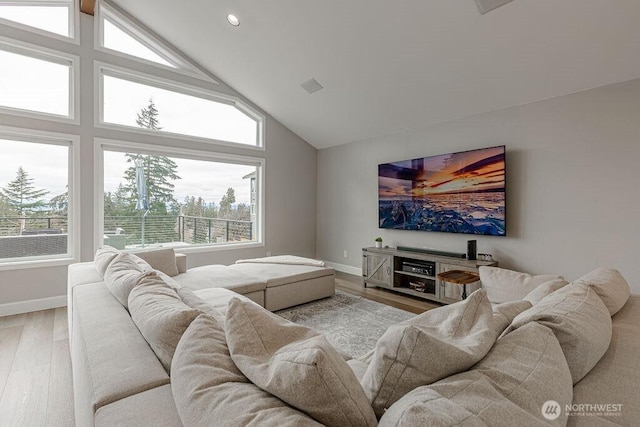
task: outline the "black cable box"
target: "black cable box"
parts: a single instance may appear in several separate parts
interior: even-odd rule
[[[410,247],[398,246],[397,249],[403,251],[422,253],[434,255],[451,257],[460,258],[466,258],[466,254],[462,253],[458,253],[442,251],[430,249],[416,248]]]

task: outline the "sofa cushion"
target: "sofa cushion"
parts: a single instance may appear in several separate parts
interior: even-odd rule
[[[640,400],[636,391],[640,380],[640,335],[638,331],[638,320],[640,316],[640,296],[632,295],[624,306],[612,319],[612,338],[608,350],[596,366],[579,382],[574,387],[574,404],[603,405],[612,404],[621,405],[618,410],[596,416],[585,417],[579,416],[570,417],[568,425],[585,425],[588,418],[594,426],[607,425],[611,424],[627,426],[637,425],[640,418]]]
[[[572,402],[572,382],[568,367],[558,341],[548,328],[535,323],[531,323],[497,341],[487,356],[470,370],[450,377],[428,386],[420,387],[410,392],[389,408],[380,421],[380,426],[429,426],[433,425],[444,426],[504,426],[565,425],[568,417],[563,408]],[[555,420],[546,419],[541,409],[548,400],[558,402],[560,412]]]
[[[245,294],[258,291],[263,291],[266,286],[264,281],[244,272],[231,269],[229,266],[219,265],[207,265],[190,269],[187,273],[179,275],[173,278],[182,286],[193,290],[197,290],[215,287],[229,289],[240,294]]]
[[[165,368],[169,372],[173,355],[176,347],[183,333],[200,312],[189,307],[179,298],[176,292],[172,289],[157,275],[144,277],[129,295],[129,304],[131,316],[136,325]]]
[[[545,297],[551,293],[567,285],[569,283],[563,279],[555,279],[543,283],[524,296],[523,299],[529,301],[533,306],[539,302]]]
[[[367,395],[377,416],[382,416],[385,410],[404,395],[418,386],[426,385],[458,372],[467,369],[484,357],[494,343],[498,333],[494,326],[492,309],[484,290],[479,290],[471,294],[466,300],[429,311],[389,328],[378,342],[369,367],[361,381]]]
[[[494,323],[494,327],[499,336],[511,323],[515,317],[524,311],[530,309],[532,306],[531,302],[525,300],[520,301],[514,301],[498,304],[492,307]]]
[[[306,327],[292,323],[254,304],[234,298],[230,303],[226,316],[225,331],[231,357],[240,370],[257,386],[306,413],[322,424],[333,425],[376,426],[377,421],[363,390],[354,374],[345,361],[323,336]]]
[[[210,304],[208,303],[197,295],[190,288],[181,288],[176,291],[181,300],[190,307],[214,318],[219,324],[224,325],[224,315],[230,299],[236,296],[235,292],[227,298],[222,297],[215,303]],[[223,313],[216,307],[216,303],[220,305],[224,304],[225,310]]]
[[[515,318],[505,333],[521,327],[531,322],[536,322],[550,328],[554,333],[559,341],[568,363],[574,384],[578,382],[591,370],[604,354],[609,346],[612,326],[610,315],[605,305],[592,288],[577,284],[571,284],[556,291],[546,297],[530,309],[522,313]]]
[[[563,279],[563,276],[551,275],[538,275],[534,276],[529,274],[505,269],[497,267],[481,266],[479,272],[482,287],[486,290],[488,298],[491,303],[502,303],[514,300],[520,300],[537,287],[543,283],[556,279]]]
[[[106,286],[116,299],[126,308],[128,308],[128,300],[131,290],[145,277],[156,274],[150,267],[144,268],[143,260],[137,261],[134,255],[127,253],[121,253],[114,258],[107,268],[105,272],[104,278]]]
[[[577,279],[574,283],[582,284],[590,286],[602,300],[612,316],[618,312],[626,303],[630,296],[630,289],[627,282],[617,269],[601,267]]]
[[[106,270],[109,265],[121,252],[115,248],[107,245],[104,245],[99,247],[95,254],[94,259],[95,267],[101,277],[104,277]]]
[[[331,268],[302,265],[270,264],[262,263],[242,263],[228,266],[229,269],[245,273],[264,281],[267,287],[276,287],[296,282],[334,275],[335,271]]]
[[[116,401],[99,409],[96,413],[95,418],[95,427],[130,426],[142,426],[183,427],[182,423],[177,412],[171,390],[171,385],[167,384],[162,386],[153,388]]]
[[[251,383],[236,366],[230,356],[223,328],[213,317],[202,314],[191,323],[178,344],[172,363],[172,391],[178,412],[184,425],[205,427],[217,425],[232,426],[245,426],[249,425],[264,426],[320,426],[317,422]]]
[[[173,248],[163,248],[159,249],[147,250],[133,252],[136,256],[140,258],[150,265],[154,269],[162,272],[171,277],[177,276],[179,274],[177,265],[175,252]]]
[[[73,294],[73,343],[71,347],[71,353],[76,411],[76,426],[92,425],[94,412],[99,408],[119,400],[165,384],[169,384],[170,380],[158,359],[136,327],[126,309],[116,300],[102,283],[75,286]]]

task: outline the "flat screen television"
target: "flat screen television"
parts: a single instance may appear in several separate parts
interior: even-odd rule
[[[505,213],[505,145],[382,164],[378,165],[379,228],[390,229],[432,231],[499,236],[506,236]]]

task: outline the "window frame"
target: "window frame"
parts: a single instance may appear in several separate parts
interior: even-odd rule
[[[65,36],[57,33],[29,25],[0,17],[0,24],[9,26],[47,37],[71,43],[76,45],[80,45],[79,12],[79,0],[30,0],[28,1],[23,1],[3,2],[6,4],[13,3],[17,6],[69,6],[69,14],[68,18],[69,32],[69,36]]]
[[[264,190],[266,158],[261,157],[245,156],[200,150],[181,148],[177,146],[168,146],[100,138],[94,138],[94,192],[95,196],[94,203],[94,223],[95,227],[94,246],[95,252],[102,243],[104,232],[104,151],[110,151],[157,155],[195,160],[231,163],[256,166],[256,185],[258,193],[257,204],[258,213],[256,217],[256,241],[243,243],[205,244],[182,246],[178,247],[181,253],[202,253],[243,249],[261,247],[265,247],[265,205]]]
[[[4,126],[0,126],[0,138],[26,142],[62,146],[66,146],[68,150],[68,211],[67,220],[68,224],[67,253],[63,254],[0,259],[0,271],[41,267],[61,266],[79,262],[80,256],[79,252],[80,244],[80,204],[77,195],[80,191],[80,137],[75,135]]]
[[[80,124],[80,118],[78,112],[80,101],[80,71],[79,66],[80,62],[80,58],[76,55],[38,46],[12,39],[0,37],[0,50],[69,67],[69,111],[67,116],[50,113],[7,106],[0,106],[0,113],[17,116],[76,124]]]
[[[238,97],[190,85],[148,74],[116,66],[99,61],[94,61],[95,116],[94,120],[96,128],[124,131],[157,137],[167,137],[175,139],[206,143],[212,145],[236,147],[252,150],[265,151],[265,128],[266,116],[253,107],[249,105]],[[163,131],[155,131],[138,127],[117,124],[104,121],[104,75],[178,93],[233,106],[256,121],[257,125],[256,145],[252,145],[223,140]]]

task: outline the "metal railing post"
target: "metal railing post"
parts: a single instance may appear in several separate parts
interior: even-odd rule
[[[195,216],[193,219],[194,234],[193,239],[193,243],[196,244],[197,244],[197,219]]]
[[[225,220],[226,222],[226,242],[227,242],[231,241],[229,239],[229,222],[230,222],[229,220]]]
[[[208,239],[208,243],[211,243],[211,223],[212,225],[211,219],[208,219],[208,234],[207,232]]]

